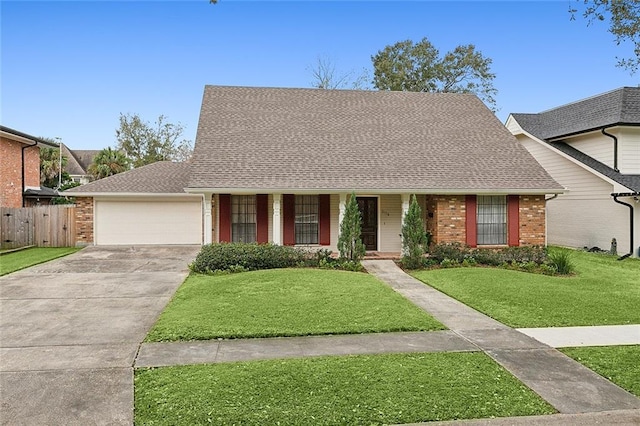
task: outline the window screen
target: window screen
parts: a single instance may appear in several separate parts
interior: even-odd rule
[[[319,225],[318,202],[318,195],[295,195],[295,244],[318,244]]]
[[[231,198],[232,234],[232,242],[244,242],[249,243],[256,242],[256,196],[240,196],[232,195]]]
[[[502,245],[506,244],[507,234],[507,205],[505,196],[477,196],[477,245]]]

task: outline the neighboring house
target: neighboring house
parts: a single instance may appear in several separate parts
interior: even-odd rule
[[[49,203],[52,198],[58,196],[57,190],[40,186],[40,146],[58,147],[58,145],[10,128],[0,125],[0,207],[10,207],[17,208]]]
[[[92,164],[94,158],[101,150],[72,150],[64,145],[62,145],[62,149],[63,155],[67,157],[67,162],[65,170],[69,175],[72,181],[82,184],[90,183],[91,177],[88,171],[89,166]]]
[[[230,241],[253,241],[336,249],[340,222],[350,193],[355,192],[363,217],[362,236],[368,251],[401,252],[401,221],[409,206],[411,194],[416,194],[424,213],[427,228],[437,243],[458,242],[476,246],[512,246],[545,244],[545,194],[561,193],[564,188],[554,181],[474,94],[457,94],[206,86],[201,111],[193,157],[189,163],[155,163],[65,191],[77,199],[79,243],[108,244],[194,244]]]
[[[511,114],[506,123],[507,127],[557,182],[566,187],[568,191],[547,203],[548,231],[548,243],[572,247],[598,247],[609,251],[613,237],[617,240],[617,249],[620,254],[631,253],[635,256],[639,256],[640,227],[640,87],[624,87],[606,93],[536,114]]]

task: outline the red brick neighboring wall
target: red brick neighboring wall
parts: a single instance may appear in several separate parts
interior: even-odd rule
[[[545,225],[546,203],[544,194],[543,195],[520,196],[519,211],[520,245],[544,245],[546,232]]]
[[[448,196],[431,196],[427,198],[427,209],[433,208],[434,217],[430,220],[431,224],[427,227],[432,232],[435,243],[449,243],[458,242],[462,244],[466,244],[466,208],[464,195],[452,195]]]
[[[81,245],[92,244],[94,240],[93,229],[94,231],[94,205],[92,197],[77,197],[75,201],[76,209],[76,244]]]
[[[22,147],[27,145],[7,138],[0,137],[0,206],[16,208],[22,207]],[[36,146],[25,148],[25,187],[40,187],[40,171],[39,148]]]

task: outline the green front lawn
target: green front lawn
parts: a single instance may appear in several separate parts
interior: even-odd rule
[[[405,331],[421,331],[444,329],[442,325],[371,275],[343,271],[308,269],[276,269],[215,276],[193,274],[184,282],[147,337],[147,341],[199,340],[219,338],[239,338]]]
[[[639,289],[640,259],[629,259],[619,261],[613,256],[576,251],[571,254],[576,267],[576,275],[569,277],[556,277],[492,268],[461,268],[420,271],[412,273],[417,279],[512,327],[533,327],[636,324],[640,323],[640,293]]]
[[[79,248],[71,247],[51,248],[41,247],[36,247],[4,254],[0,258],[0,276],[7,274],[32,266],[74,253],[79,250]]]
[[[637,396],[640,397],[640,345],[631,345],[629,346],[582,347],[572,348],[562,348],[561,351],[604,377]]]
[[[228,424],[256,425],[388,424],[457,419],[550,414],[554,409],[483,353],[429,353],[274,360],[226,364],[184,366],[137,370],[135,374],[135,423],[159,425]]]

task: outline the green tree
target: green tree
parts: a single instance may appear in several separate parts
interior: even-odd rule
[[[60,157],[60,149],[58,148],[40,146],[40,182],[43,187],[54,188],[59,187],[60,179],[62,184],[71,179],[69,176],[64,170],[68,161],[66,156],[62,155],[62,159]],[[60,177],[60,163],[62,161],[62,180]]]
[[[113,150],[109,147],[100,151],[94,158],[91,165],[88,167],[88,171],[94,180],[100,179],[123,172],[130,169],[130,163],[127,157],[121,151]]]
[[[453,50],[441,57],[437,48],[431,44],[427,38],[415,43],[410,40],[401,41],[385,47],[372,57],[374,72],[373,84],[378,90],[428,92],[474,93],[486,103],[492,110],[496,111],[496,103],[495,96],[497,92],[493,85],[495,75],[490,68],[492,60],[483,56],[472,44],[458,46]]]
[[[422,217],[422,211],[418,203],[415,195],[413,195],[409,208],[403,219],[402,230],[402,246],[403,250],[402,265],[409,269],[419,269],[422,265],[423,257],[427,249],[427,239],[424,227],[424,223]]]
[[[365,255],[365,247],[362,241],[361,236],[362,219],[356,198],[355,193],[352,193],[346,205],[343,219],[340,225],[340,232],[337,245],[340,254],[340,258],[355,262],[359,262]]]
[[[640,66],[640,2],[637,0],[576,0],[576,3],[582,4],[583,8],[580,11],[577,4],[570,7],[571,19],[574,20],[576,13],[582,12],[582,16],[586,19],[589,25],[596,21],[609,21],[609,32],[614,35],[616,44],[620,45],[626,42],[630,42],[633,46],[633,50],[635,57],[623,58],[617,57],[618,61],[617,66],[628,69],[632,75],[637,71]]]
[[[116,132],[116,137],[118,144],[117,149],[123,152],[131,161],[133,166],[137,167],[163,160],[176,161],[185,161],[189,159],[192,151],[191,140],[181,139],[184,129],[180,124],[167,123],[165,116],[161,115],[154,124],[142,120],[137,114],[121,114],[119,119],[120,125]]]

